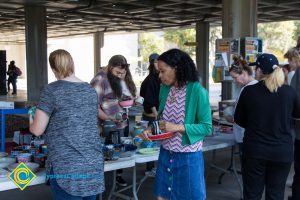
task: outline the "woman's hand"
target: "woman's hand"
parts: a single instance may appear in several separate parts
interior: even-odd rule
[[[29,124],[30,126],[33,122],[33,118],[32,115],[29,115]]]
[[[160,121],[159,122],[159,127],[162,133],[171,132],[178,132],[183,133],[185,132],[185,128],[184,125],[178,124],[173,123],[162,120]]]
[[[143,131],[143,132],[138,135],[138,137],[139,137],[144,140],[149,141],[151,141],[148,136],[151,136],[152,134],[151,129],[149,126],[148,128]]]

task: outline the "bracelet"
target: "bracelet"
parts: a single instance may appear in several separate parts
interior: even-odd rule
[[[181,132],[179,133],[184,134],[185,130],[184,125],[179,124],[175,125],[178,126],[176,128],[178,132]]]

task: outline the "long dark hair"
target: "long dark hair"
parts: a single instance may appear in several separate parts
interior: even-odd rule
[[[107,69],[108,68],[107,74],[108,80],[115,95],[119,98],[121,98],[122,94],[122,88],[120,84],[120,80],[121,81],[118,77],[113,76],[111,73],[112,68],[117,67],[115,66],[120,66],[123,68],[125,68],[126,72],[125,78],[124,80],[132,96],[134,97],[136,96],[136,92],[137,90],[132,77],[129,67],[130,66],[127,62],[126,58],[124,56],[120,55],[114,55],[109,61],[108,65]]]
[[[198,71],[197,71],[195,63],[187,53],[181,50],[177,49],[170,49],[159,56],[158,59],[166,63],[167,64],[171,67],[176,69],[176,77],[179,88],[180,87],[184,86],[188,81],[194,82],[199,81]]]

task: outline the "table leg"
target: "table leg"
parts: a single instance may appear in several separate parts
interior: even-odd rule
[[[238,172],[236,168],[236,163],[235,159],[233,158],[232,167],[233,172],[236,179],[239,185],[240,192],[240,196],[242,200],[243,198],[243,186],[238,176]],[[235,151],[234,152],[235,146],[233,146],[232,149],[232,158],[233,156],[234,157]],[[238,156],[240,156],[239,154]]]
[[[133,192],[132,190],[133,194],[134,200],[138,200],[137,193],[136,177],[136,166],[134,166],[133,169],[133,188],[132,186]]]
[[[5,115],[2,109],[1,112],[1,151],[4,152],[5,150]]]
[[[114,170],[113,173],[113,184],[110,192],[108,198],[108,200],[111,200],[112,197],[114,192],[115,192],[116,184],[116,170]]]
[[[235,156],[235,149],[236,145],[232,146],[231,151],[231,157],[230,164],[226,171],[223,172],[219,177],[219,184],[223,183],[222,182],[222,179],[226,172],[227,173],[231,173],[234,177],[238,183],[240,191],[240,196],[242,200],[243,198],[243,187],[241,182],[238,176],[238,172],[236,168],[236,164],[234,156]]]

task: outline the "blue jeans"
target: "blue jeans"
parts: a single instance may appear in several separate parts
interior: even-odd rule
[[[17,83],[16,85],[17,81],[17,78],[8,78],[7,86],[9,91],[10,89],[10,82],[12,84],[13,88],[13,93],[15,93],[16,95],[17,91]]]
[[[57,183],[56,179],[52,178],[54,179],[50,179],[50,184],[52,195],[54,200],[96,200],[96,195],[85,197],[75,196],[71,195],[63,190]]]

